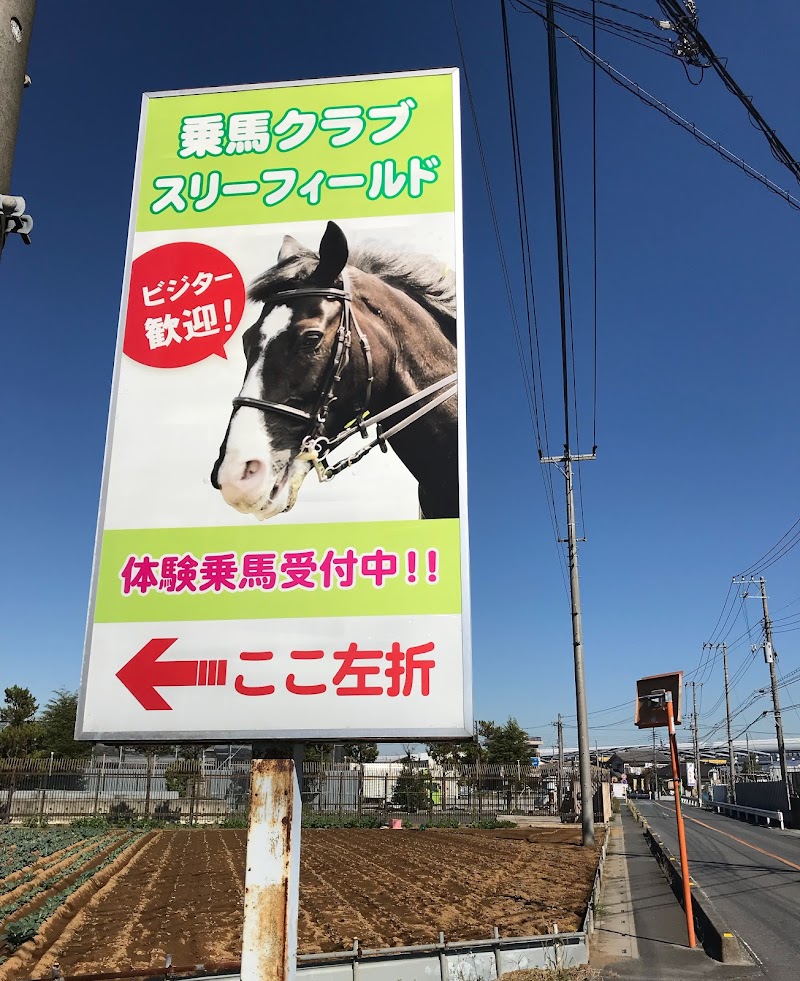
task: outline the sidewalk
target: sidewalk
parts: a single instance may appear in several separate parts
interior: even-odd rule
[[[590,964],[605,979],[620,978],[629,981],[702,981],[706,979],[746,979],[763,977],[763,972],[755,965],[724,965],[709,958],[700,946],[693,950],[688,947],[685,915],[650,851],[639,827],[624,807],[620,819],[611,824],[606,871],[600,901],[601,913],[591,945]]]

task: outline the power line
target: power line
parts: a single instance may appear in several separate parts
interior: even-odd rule
[[[536,433],[536,413],[534,409],[535,404],[530,387],[528,374],[525,370],[522,340],[509,271],[502,240],[499,221],[480,129],[476,105],[470,81],[464,49],[456,11],[455,0],[451,0],[451,11],[466,89],[475,131],[482,171],[487,194],[492,222],[495,234],[513,329],[517,344],[517,348],[532,425]],[[550,502],[550,518],[556,543],[558,547],[559,535],[552,479],[550,474],[542,475],[545,496]],[[564,557],[561,549],[556,547],[565,594],[569,596]],[[548,478],[550,483],[548,496]]]
[[[541,404],[541,416],[545,450],[549,454],[549,440],[538,322],[535,294],[533,269],[524,174],[516,102],[516,92],[506,11],[505,0],[500,0],[500,5],[507,89],[507,97],[512,144],[512,157],[514,166],[519,233],[526,307],[528,343],[532,387],[537,423],[537,449],[541,460],[542,454],[542,441],[538,418],[537,393]],[[552,473],[547,469],[546,479],[557,538],[557,513]],[[536,354],[534,358],[534,338]]]
[[[609,63],[598,57],[575,37],[556,24],[556,29],[566,38],[571,41],[586,58],[595,63],[611,79],[643,102],[663,115],[676,125],[690,133],[703,145],[713,150],[728,162],[736,166],[749,176],[783,199],[796,210],[800,210],[800,200],[774,182],[703,131],[652,95]],[[546,16],[530,6],[530,0],[515,0],[528,8],[530,12],[544,21],[548,21]]]
[[[800,542],[800,518],[798,518],[784,535],[763,555],[754,563],[738,575],[742,577],[749,577],[761,573],[773,565],[783,557]],[[785,541],[794,531],[794,534],[790,541]]]
[[[596,22],[597,29],[637,44],[650,50],[668,57],[674,57],[673,44],[660,33],[645,30],[609,17],[596,16],[594,1],[592,12],[561,2],[554,2],[554,9],[566,18],[583,23]],[[604,4],[626,13],[636,15],[647,21],[655,27],[658,23],[656,19],[615,5]],[[545,7],[545,0],[529,0],[541,7]],[[514,2],[515,9],[521,9]]]
[[[687,13],[676,0],[658,0],[660,8],[675,22],[672,28],[678,33],[679,39],[675,54],[701,67],[709,67],[715,71],[725,86],[745,108],[751,121],[764,135],[774,157],[792,173],[796,180],[800,181],[800,164],[754,105],[752,100],[741,88],[729,72],[726,63],[718,57],[707,40],[699,29],[696,14]]]

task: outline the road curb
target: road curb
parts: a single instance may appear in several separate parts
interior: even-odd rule
[[[714,907],[710,900],[695,883],[691,881],[692,910],[696,933],[707,954],[714,959],[726,964],[741,964],[750,962],[742,949],[737,937],[724,923],[719,913]],[[679,861],[670,851],[632,802],[628,801],[628,809],[641,828],[649,847],[679,902],[683,908],[683,884]]]

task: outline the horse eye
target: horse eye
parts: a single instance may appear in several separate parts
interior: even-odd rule
[[[308,331],[302,334],[300,343],[303,350],[311,351],[315,350],[324,336],[322,332],[316,331]]]

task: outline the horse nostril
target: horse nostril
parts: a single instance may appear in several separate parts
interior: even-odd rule
[[[247,480],[258,475],[264,468],[263,462],[259,460],[250,460],[245,463],[242,475],[242,480]]]

